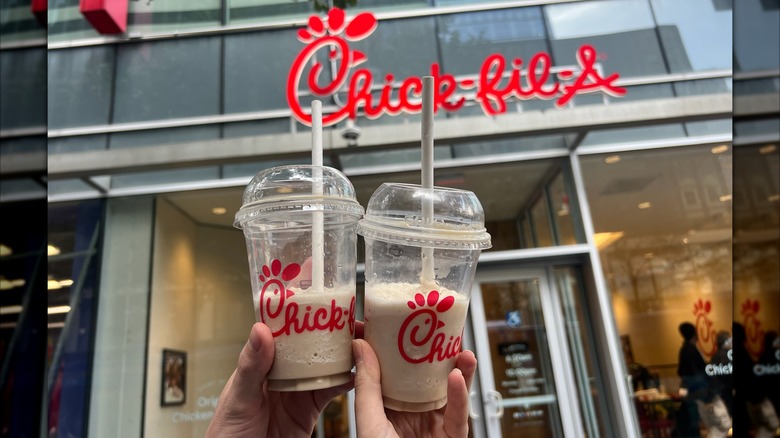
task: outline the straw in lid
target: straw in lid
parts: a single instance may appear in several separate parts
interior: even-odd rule
[[[234,224],[238,228],[242,228],[245,223],[267,214],[295,211],[313,211],[336,212],[361,217],[364,210],[357,201],[354,188],[348,179],[339,170],[325,166],[321,166],[322,194],[313,194],[313,186],[316,176],[315,169],[319,166],[301,165],[291,165],[270,168],[259,172],[245,188],[242,206],[236,214]]]
[[[418,185],[394,183],[384,183],[374,193],[369,201],[364,218],[358,224],[358,233],[366,237],[405,245],[432,248],[475,250],[483,250],[491,247],[491,239],[484,226],[484,214],[483,209],[476,195],[470,191],[439,187],[434,187],[432,191]],[[425,197],[432,197],[433,209],[433,219],[426,219],[421,208]]]

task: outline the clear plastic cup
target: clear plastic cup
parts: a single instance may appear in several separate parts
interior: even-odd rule
[[[259,172],[245,188],[242,206],[236,215],[234,225],[243,230],[246,242],[256,317],[270,328],[275,340],[275,359],[269,375],[268,389],[280,391],[299,391],[337,386],[350,380],[353,363],[351,342],[354,337],[355,317],[356,227],[364,209],[356,202],[353,186],[342,173],[331,167],[301,166],[276,167]],[[316,194],[316,181],[321,181],[321,194]]]
[[[417,185],[386,183],[377,189],[369,201],[365,217],[359,222],[358,233],[364,236],[366,245],[365,296],[364,302],[365,338],[376,352],[380,362],[382,391],[385,407],[395,410],[417,412],[438,409],[446,404],[447,377],[461,349],[463,332],[476,265],[481,251],[490,247],[490,236],[484,228],[484,211],[474,192],[445,188],[426,189]],[[426,201],[429,209],[424,215]]]

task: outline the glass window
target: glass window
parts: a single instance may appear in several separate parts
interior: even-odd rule
[[[108,134],[95,134],[97,135],[78,136],[51,138],[48,141],[48,152],[52,154],[98,150],[103,150],[107,148]]]
[[[120,123],[219,114],[220,42],[219,38],[185,38],[168,41],[119,45],[118,50],[117,67],[113,123]]]
[[[504,140],[496,140],[483,142],[459,144],[453,145],[453,153],[455,158],[477,157],[482,156],[497,155],[539,150],[556,149],[561,149],[566,147],[565,141],[563,135],[545,135],[519,138]]]
[[[685,124],[685,128],[689,136],[698,136],[720,134],[731,134],[733,128],[732,119],[724,119],[720,120],[714,120],[695,122],[689,122]]]
[[[457,75],[477,74],[485,58],[496,53],[504,55],[508,61],[519,58],[526,62],[537,52],[547,52],[545,28],[541,8],[537,7],[522,8],[437,16],[438,36],[441,48],[441,71]]]
[[[115,45],[48,51],[48,125],[50,129],[56,129],[70,127],[109,124],[109,120],[114,69]]]
[[[544,194],[540,195],[531,208],[530,213],[536,244],[539,247],[555,246],[551,227],[550,214]]]
[[[303,18],[313,13],[312,2],[306,1],[270,0],[259,2],[256,0],[229,0],[229,18],[230,24],[253,23],[267,21],[282,20],[294,18]]]
[[[222,23],[222,2],[218,0],[167,0],[163,2],[142,0],[129,1],[128,20],[128,33],[168,32],[193,28],[216,27]]]
[[[676,82],[673,85],[677,96],[687,96],[718,93],[731,93],[731,78],[724,78],[720,79],[712,79],[692,81]]]
[[[683,125],[679,123],[674,124],[656,125],[648,127],[622,128],[618,129],[593,130],[588,132],[585,138],[581,144],[582,147],[628,142],[633,142],[663,139],[682,138],[686,136]]]
[[[650,0],[670,70],[673,73],[719,69],[732,69],[732,55],[722,48],[732,47],[732,7],[718,7],[718,2],[707,0],[678,1],[670,0]]]
[[[342,154],[340,156],[341,165],[345,169],[351,169],[372,166],[390,165],[408,163],[418,163],[421,159],[420,148],[414,148],[412,149],[403,149],[366,153]],[[452,158],[449,146],[434,146],[434,160],[443,160]]]
[[[46,39],[46,28],[40,24],[31,12],[31,5],[29,0],[5,0],[0,7],[0,32],[4,43],[35,39]]]
[[[523,216],[521,220],[521,224],[523,239],[523,248],[533,248],[536,246],[534,242],[533,231],[531,228],[530,220],[528,216]]]
[[[47,30],[49,42],[65,41],[74,39],[93,38],[101,36],[82,15],[79,9],[80,0],[48,0],[48,26]]]
[[[750,1],[734,1],[733,40],[734,70],[741,71],[771,70],[780,68],[780,26],[776,23],[780,22],[780,9],[770,1],[763,1],[754,0]]]
[[[137,131],[118,132],[110,134],[110,148],[114,149],[161,145],[203,141],[219,139],[220,133],[220,129],[218,125],[202,125],[200,126],[191,126],[176,128],[171,128]]]
[[[573,204],[569,194],[573,192],[564,179],[564,173],[560,172],[552,181],[549,185],[548,191],[552,205],[556,240],[558,245],[570,245],[580,243],[584,240],[579,237],[584,234],[578,229],[575,230],[575,219],[578,219],[578,215],[573,213]]]
[[[0,130],[40,126],[44,127],[46,123],[46,86],[47,82],[46,65],[46,47],[28,49],[6,50],[0,51]]]
[[[49,180],[47,185],[48,187],[48,195],[52,196],[77,193],[88,193],[97,195],[98,191],[92,186],[80,179],[65,179],[59,180]]]
[[[226,113],[242,112],[288,108],[286,96],[287,78],[294,59],[304,46],[297,38],[297,29],[284,30],[255,33],[245,33],[225,36],[224,61],[224,105]],[[306,78],[310,67],[306,67],[302,77]],[[324,63],[325,70],[329,75],[328,64]],[[321,57],[320,62],[324,61],[324,52]]]
[[[576,61],[576,53],[579,47],[584,44],[592,45],[597,51],[597,60],[606,73],[618,72],[621,77],[643,76],[667,73],[661,48],[655,32],[655,25],[650,7],[646,0],[595,1],[548,5],[544,8],[547,20],[554,65],[573,65]]]
[[[289,118],[279,119],[255,120],[249,121],[227,123],[223,124],[223,138],[230,138],[256,136],[278,134],[290,133],[291,129],[291,123]]]
[[[693,399],[676,399],[680,387],[687,386],[692,397],[700,395],[691,381],[701,380],[707,387],[718,388],[719,382],[704,371],[706,363],[717,360],[719,332],[731,332],[732,314],[732,253],[731,152],[727,149],[697,146],[621,153],[619,161],[600,155],[581,158],[583,177],[591,210],[596,240],[612,301],[616,325],[622,340],[628,368],[632,374],[640,424],[645,432],[652,432],[658,424],[674,424],[680,411],[696,413],[697,409]],[[685,344],[679,326],[686,322],[692,324],[694,334],[697,330],[699,338]],[[689,423],[676,424],[677,430],[699,430],[698,419]],[[678,363],[679,356],[704,358],[696,364]],[[678,364],[684,377],[678,376]],[[651,416],[660,411],[661,416]]]
[[[202,181],[219,179],[219,166],[207,166],[205,167],[178,169],[159,171],[139,172],[115,175],[111,179],[111,189],[141,186],[158,185]]]

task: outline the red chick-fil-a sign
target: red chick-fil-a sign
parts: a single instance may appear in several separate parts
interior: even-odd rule
[[[390,72],[386,75],[381,86],[376,85],[373,74],[368,68],[355,68],[366,61],[368,56],[349,47],[349,41],[359,41],[371,35],[378,25],[374,14],[364,12],[347,21],[343,10],[334,7],[327,13],[327,22],[315,15],[309,18],[307,28],[299,30],[298,39],[306,45],[294,60],[288,76],[286,92],[288,103],[296,119],[306,125],[311,125],[311,115],[305,112],[300,101],[300,93],[306,86],[311,94],[321,97],[332,96],[346,87],[346,102],[338,111],[323,115],[323,126],[333,125],[346,118],[356,119],[359,111],[372,120],[382,115],[412,114],[421,112],[422,79],[418,77],[410,77],[398,82]],[[551,56],[543,52],[537,53],[525,64],[519,57],[509,61],[501,54],[493,54],[484,59],[477,78],[457,78],[451,74],[441,72],[437,62],[430,65],[430,74],[434,79],[434,110],[456,111],[464,105],[466,100],[462,93],[474,93],[474,98],[488,116],[506,112],[506,100],[513,97],[521,100],[540,99],[546,100],[555,99],[556,107],[563,107],[577,94],[603,92],[613,96],[624,96],[627,90],[614,84],[620,74],[614,73],[604,77],[595,66],[597,53],[591,45],[582,45],[577,52],[576,58],[579,68],[563,68],[553,74]],[[326,50],[331,61],[335,66],[332,80],[324,84],[319,83],[324,66],[315,57],[320,50]],[[311,65],[308,75],[304,77],[306,65]],[[554,74],[555,81],[549,81]]]

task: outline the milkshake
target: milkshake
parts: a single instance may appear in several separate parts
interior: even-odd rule
[[[355,328],[356,227],[363,210],[357,202],[352,184],[338,170],[322,166],[281,166],[259,172],[246,187],[241,208],[236,215],[235,225],[243,230],[246,242],[253,298],[257,320],[267,325],[273,336],[275,347],[274,361],[268,379],[268,389],[279,391],[303,391],[337,386],[350,380],[353,362],[351,346]]]
[[[402,411],[420,412],[438,409],[446,404],[447,379],[461,351],[463,330],[467,313],[470,292],[480,251],[490,247],[490,236],[484,228],[484,215],[478,200],[472,192],[436,187],[429,189],[407,184],[385,183],[374,193],[369,201],[365,217],[358,223],[358,233],[363,235],[366,244],[365,295],[365,338],[377,354],[380,363],[382,392],[386,408]],[[424,213],[423,203],[433,208]]]
[[[354,337],[355,317],[355,291],[337,291],[330,289],[317,292],[295,288],[291,288],[282,293],[266,296],[261,296],[258,305],[260,320],[268,326],[274,338],[275,344],[275,359],[269,374],[268,389],[285,391],[313,389],[322,385],[333,386],[348,382],[351,378],[351,370],[353,366],[351,354],[351,343]]]
[[[365,339],[375,350],[382,366],[381,370],[384,404],[390,409],[424,411],[438,409],[446,404],[447,376],[454,366],[461,349],[463,327],[468,307],[468,297],[443,288],[436,290],[424,289],[418,284],[388,283],[371,286],[371,293],[365,296]]]

